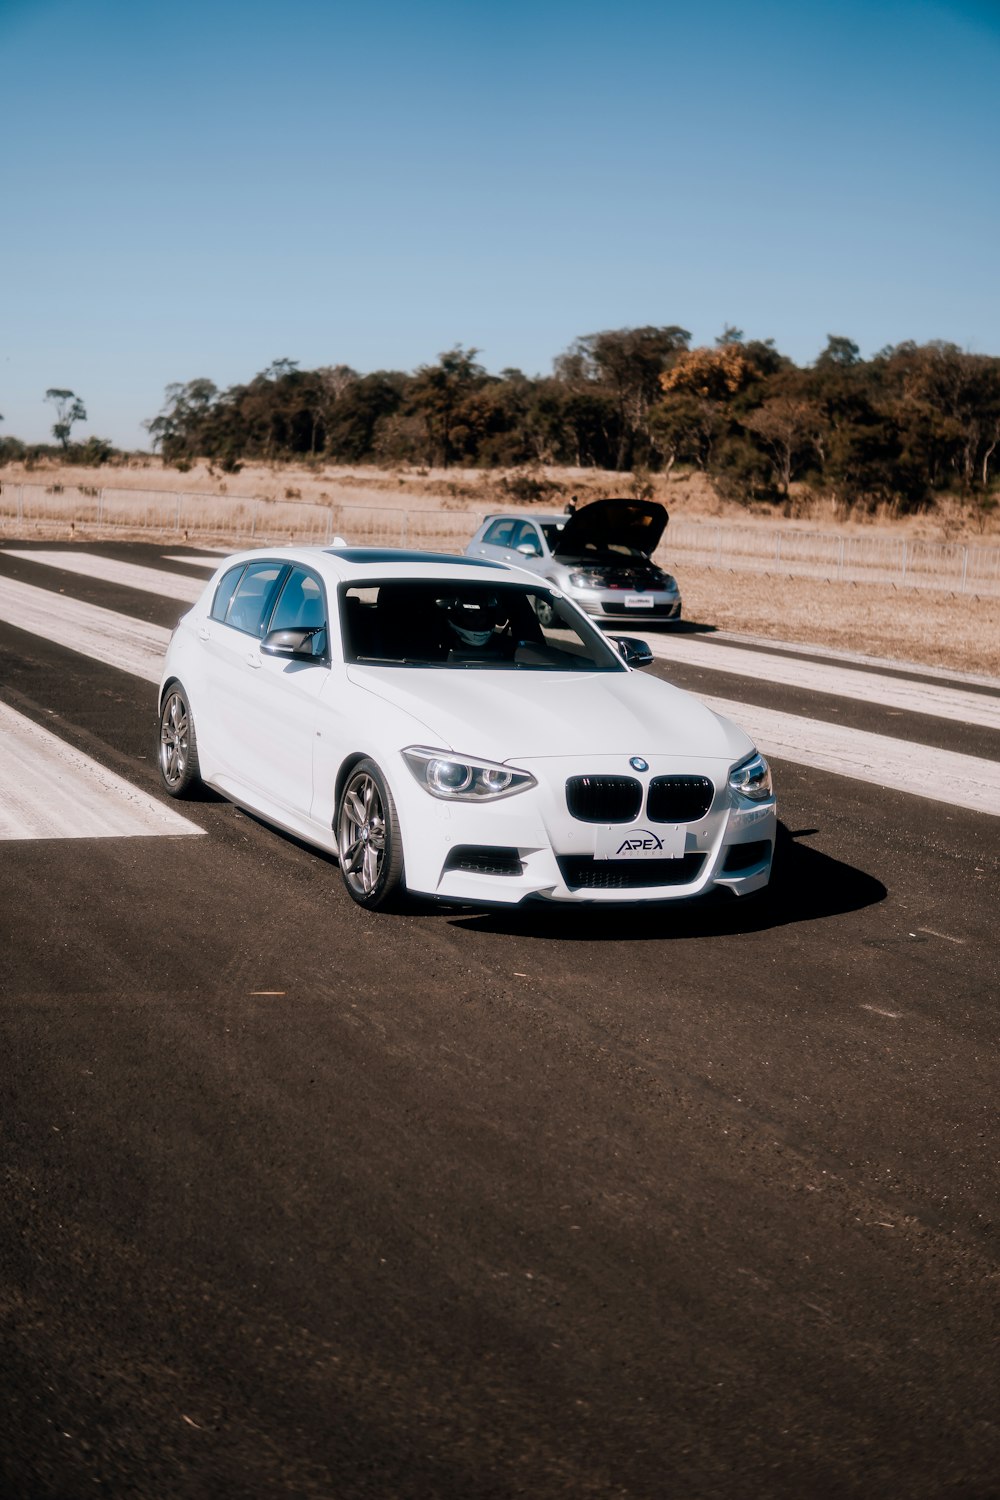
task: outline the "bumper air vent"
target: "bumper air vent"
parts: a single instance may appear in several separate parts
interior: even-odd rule
[[[449,852],[444,865],[444,871],[459,871],[494,876],[520,876],[524,870],[517,848],[501,846],[455,846]]]
[[[681,607],[680,603],[663,604],[657,603],[653,605],[630,609],[626,613],[638,619],[650,617],[667,619],[677,617],[680,613]],[[620,617],[625,611],[620,601],[614,601],[602,600],[601,607],[603,613]]]
[[[664,860],[596,860],[588,856],[557,856],[557,863],[564,882],[569,889],[615,890],[672,886],[690,884],[698,878],[705,861],[704,853],[692,853],[676,859]]]
[[[747,843],[733,845],[727,851],[723,867],[723,874],[735,874],[754,868],[769,859],[771,854],[771,845],[769,841],[754,841]]]

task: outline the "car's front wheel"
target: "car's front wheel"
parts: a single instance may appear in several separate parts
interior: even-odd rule
[[[173,683],[164,696],[159,724],[158,763],[163,787],[170,796],[180,798],[194,796],[200,785],[199,760],[194,721],[185,690],[180,683]]]
[[[399,905],[404,891],[403,851],[398,819],[392,795],[381,771],[374,761],[365,759],[353,768],[344,786],[338,809],[337,830],[339,860],[343,880],[352,899],[368,909],[377,910]]]

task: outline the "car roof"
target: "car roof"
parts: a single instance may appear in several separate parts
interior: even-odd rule
[[[471,581],[482,578],[485,572],[500,572],[516,574],[520,571],[502,562],[434,552],[386,547],[329,547],[292,545],[260,548],[237,553],[220,560],[219,573],[237,565],[271,559],[291,564],[300,564],[313,569],[331,583],[360,581],[366,578],[441,579]]]
[[[486,516],[482,525],[505,519],[526,520],[535,522],[564,524],[569,520],[569,516],[566,512],[556,513],[521,512],[512,510],[493,513]]]

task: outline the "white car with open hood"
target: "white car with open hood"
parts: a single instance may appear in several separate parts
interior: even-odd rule
[[[239,553],[224,561],[170,639],[159,694],[158,760],[164,789],[172,796],[191,795],[202,781],[261,818],[337,856],[350,896],[369,909],[392,906],[407,890],[462,903],[515,904],[534,897],[560,902],[644,902],[693,897],[721,887],[743,896],[768,882],[777,825],[769,768],[744,732],[687,693],[635,668],[652,660],[641,640],[607,638],[555,587],[506,564],[403,551],[337,546],[280,548]]]
[[[663,624],[680,621],[682,608],[677,580],[651,560],[668,524],[668,513],[661,503],[627,498],[613,498],[592,502],[571,514],[497,513],[487,516],[465,549],[466,555],[505,562],[525,568],[554,584],[590,615],[611,621],[642,620]]]

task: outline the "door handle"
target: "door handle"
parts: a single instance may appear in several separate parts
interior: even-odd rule
[[[259,654],[253,651],[247,653],[246,662],[252,668],[259,669],[262,665],[262,660]]]

